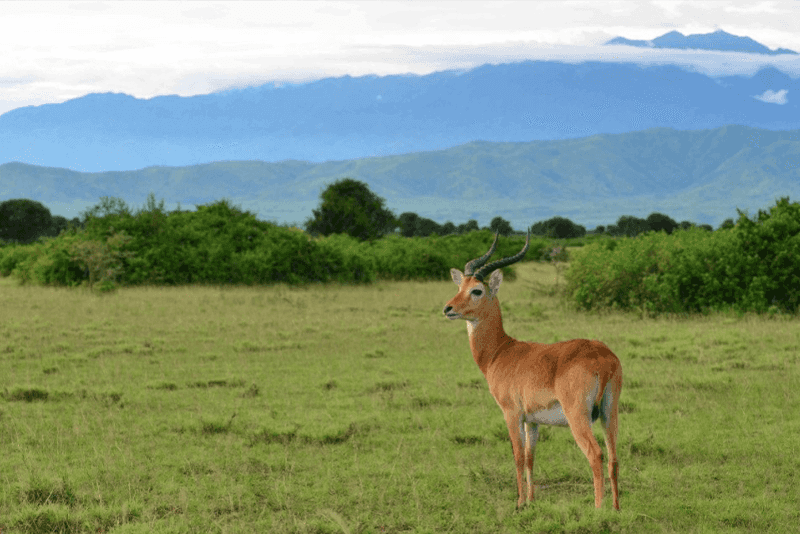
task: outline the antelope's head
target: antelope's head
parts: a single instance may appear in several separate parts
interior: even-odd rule
[[[464,273],[457,269],[451,269],[451,275],[454,282],[458,287],[458,292],[446,305],[443,311],[446,317],[451,320],[464,319],[471,321],[479,319],[488,311],[486,304],[492,301],[496,296],[503,278],[500,268],[514,263],[523,258],[529,248],[530,233],[528,233],[525,245],[518,254],[484,265],[495,250],[499,235],[496,234],[495,239],[488,252],[482,256],[472,260],[466,264]],[[484,277],[491,272],[487,283]]]

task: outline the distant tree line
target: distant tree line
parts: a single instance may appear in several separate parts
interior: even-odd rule
[[[399,216],[399,224],[400,234],[405,237],[414,237],[416,236],[425,237],[436,234],[440,236],[449,235],[460,235],[481,229],[476,220],[471,219],[464,223],[457,225],[450,221],[440,224],[428,218],[422,217],[415,213],[411,212],[405,212]],[[489,226],[484,228],[505,236],[515,233],[510,223],[499,216],[492,219]]]
[[[385,200],[371,191],[366,183],[348,178],[343,178],[327,186],[321,194],[321,203],[304,225],[307,232],[313,235],[347,234],[361,241],[372,241],[386,235],[398,233],[405,237],[422,237],[466,234],[481,229],[474,218],[457,225],[449,221],[442,224],[412,212],[405,212],[398,217],[385,206]],[[70,228],[84,228],[87,219],[112,213],[131,215],[125,206],[108,204],[118,199],[106,199],[80,218],[69,220],[61,216],[52,216],[48,208],[36,201],[25,199],[14,199],[0,202],[0,240],[13,243],[28,244],[42,237],[53,237]],[[620,216],[616,223],[608,226],[599,226],[590,231],[566,218],[558,216],[532,224],[531,234],[558,239],[581,237],[590,234],[606,234],[612,236],[635,236],[651,231],[664,231],[669,234],[678,229],[699,228],[712,231],[712,227],[706,224],[698,225],[688,221],[677,222],[668,216],[660,213],[652,213],[644,219],[628,215]],[[515,231],[508,221],[499,216],[492,219],[487,229],[505,236],[526,231]],[[719,229],[734,227],[733,219],[728,218]]]
[[[707,224],[698,224],[685,220],[679,223],[674,220],[665,214],[654,212],[644,219],[633,216],[626,215],[619,217],[615,225],[609,225],[608,227],[598,226],[593,233],[599,234],[604,233],[614,236],[624,236],[633,237],[651,231],[663,231],[667,234],[671,234],[674,230],[686,230],[695,227],[709,231],[713,231],[712,226]],[[730,228],[734,226],[733,219],[729,218],[720,225],[720,229]]]
[[[350,178],[343,178],[327,187],[322,193],[320,207],[313,211],[313,217],[306,221],[305,227],[308,232],[315,235],[347,234],[360,240],[371,240],[396,232],[405,237],[420,237],[464,234],[481,229],[474,218],[458,225],[448,221],[442,224],[412,212],[404,212],[397,218],[391,210],[385,208],[385,200],[371,192],[367,184]],[[699,225],[689,221],[677,222],[668,216],[661,213],[654,212],[644,219],[628,215],[619,216],[616,224],[598,227],[588,233],[585,227],[559,216],[535,223],[531,228],[531,234],[559,239],[581,237],[589,234],[606,234],[612,236],[635,236],[651,231],[664,231],[669,234],[678,229],[688,229],[694,227],[712,231],[712,226],[705,224]],[[486,229],[505,235],[517,233],[508,221],[499,216],[494,218]],[[734,227],[733,219],[727,219],[719,229]]]
[[[347,234],[360,240],[373,240],[398,231],[404,237],[463,234],[480,229],[477,221],[473,219],[457,226],[450,221],[441,224],[412,212],[404,212],[397,218],[393,212],[385,207],[385,200],[372,192],[366,183],[348,178],[343,178],[329,185],[321,194],[321,202],[318,209],[312,210],[313,216],[305,222],[305,230],[313,235]],[[509,222],[500,217],[494,217],[488,228],[503,235],[515,233]]]
[[[547,220],[535,223],[531,228],[531,234],[561,239],[576,237],[582,237],[588,234],[604,234],[612,236],[625,236],[632,237],[652,231],[663,231],[669,235],[676,230],[684,230],[695,227],[709,231],[713,231],[712,226],[707,224],[698,224],[688,221],[677,222],[668,216],[660,213],[654,212],[644,219],[628,215],[619,216],[616,224],[607,226],[599,225],[594,230],[590,231],[566,218],[557,216]],[[719,229],[733,228],[734,224],[733,219],[728,218],[720,225]]]

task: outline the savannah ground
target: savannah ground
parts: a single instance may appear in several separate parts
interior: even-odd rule
[[[367,286],[130,288],[110,294],[44,287],[18,287],[11,278],[0,282],[0,532],[277,532],[385,533],[396,532],[795,532],[800,521],[800,372],[798,319],[721,315],[651,319],[623,313],[586,314],[569,310],[558,297],[553,266],[528,262],[517,266],[518,280],[505,282],[499,291],[507,333],[520,339],[552,342],[579,337],[601,339],[620,357],[624,371],[619,437],[621,513],[612,511],[608,482],[602,510],[594,510],[591,470],[567,429],[544,427],[535,459],[536,503],[517,513],[513,456],[502,416],[470,354],[464,321],[446,321],[441,310],[457,289],[451,282],[381,282]],[[594,432],[604,448],[598,425]]]

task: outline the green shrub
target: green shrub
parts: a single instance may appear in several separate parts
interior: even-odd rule
[[[29,253],[29,247],[16,244],[11,244],[5,243],[3,247],[0,250],[0,275],[4,276],[8,276],[16,269],[17,265],[28,257]]]
[[[345,234],[332,234],[317,241],[318,248],[317,252],[320,263],[324,265],[330,279],[340,282],[373,282],[378,275],[376,259],[369,253],[369,244],[362,242],[355,238]]]
[[[134,254],[123,250],[131,239],[123,233],[115,233],[111,227],[111,234],[104,239],[99,240],[93,239],[83,239],[86,234],[76,234],[69,248],[70,260],[81,268],[85,277],[88,273],[88,285],[93,288],[97,282],[97,288],[102,292],[110,291],[116,288],[119,279],[124,271],[124,260],[131,258]],[[63,241],[69,241],[69,237],[65,235]],[[39,279],[43,283],[53,283],[43,280]]]
[[[458,235],[405,238],[395,235],[365,243],[342,233],[314,239],[304,232],[257,220],[254,215],[222,201],[198,207],[196,212],[178,211],[168,213],[150,197],[146,208],[133,214],[121,200],[104,198],[100,205],[88,211],[83,229],[71,228],[53,239],[47,239],[25,247],[7,246],[0,248],[0,272],[7,274],[12,272],[24,282],[61,285],[86,284],[102,292],[110,291],[121,285],[157,284],[265,284],[278,283],[299,284],[313,282],[368,283],[377,278],[448,280],[450,267],[463,268],[466,262],[485,253],[495,235],[487,230]],[[502,237],[490,262],[517,253],[524,243],[524,236]],[[550,241],[544,239],[533,239],[525,261],[540,260]],[[514,279],[514,267],[503,269],[508,279]]]
[[[25,247],[10,246],[0,249],[0,266],[4,273],[14,272],[22,281],[46,284],[72,285],[86,281],[101,291],[113,290],[119,284],[189,284],[198,283],[221,284],[266,284],[281,282],[292,284],[312,282],[370,282],[376,278],[375,264],[367,250],[346,236],[334,236],[316,242],[303,232],[260,221],[251,214],[222,202],[198,207],[198,212],[175,212],[165,215],[158,206],[134,215],[124,210],[88,219],[85,230],[64,232],[57,238],[47,240]]]
[[[596,241],[577,251],[566,275],[568,296],[578,308],[589,309],[609,308],[640,309],[652,313],[678,313],[728,309],[761,312],[776,308],[788,312],[797,312],[800,298],[800,206],[782,198],[768,213],[760,211],[755,221],[741,214],[736,228],[711,232],[698,228],[676,231],[669,236],[662,232],[651,232],[636,238]]]
[[[409,238],[392,235],[371,243],[368,250],[369,254],[374,258],[378,275],[384,279],[400,280],[417,279],[444,279],[449,271],[449,267],[447,259],[447,246],[437,248],[436,244],[442,242],[444,238],[430,237],[415,237]]]
[[[29,245],[15,247],[0,260],[0,268],[5,275],[12,271],[24,283],[36,283],[44,285],[65,285],[72,286],[87,281],[91,284],[95,282],[109,282],[112,286],[123,270],[123,259],[131,254],[120,251],[127,239],[124,235],[115,233],[103,241],[90,239],[84,232],[64,232],[57,238],[46,238]]]
[[[494,234],[486,229],[459,235],[420,237],[409,238],[397,236],[389,236],[367,245],[376,262],[378,277],[397,280],[416,279],[448,280],[451,267],[463,270],[467,262],[486,253],[494,238]],[[524,236],[516,236],[508,238],[500,237],[497,248],[489,262],[497,260],[518,253],[524,244]],[[544,250],[549,245],[549,240],[532,238],[529,250],[522,262],[541,259]],[[513,266],[503,268],[503,272],[507,279],[511,280],[515,279],[515,271]]]
[[[22,283],[36,283],[50,285],[74,285],[80,282],[84,276],[83,270],[77,262],[72,259],[71,248],[79,238],[74,235],[65,234],[60,238],[45,238],[32,244],[20,248],[20,253],[15,259],[15,264],[12,272],[19,278]]]
[[[743,273],[749,282],[743,298],[748,307],[758,311],[765,311],[771,306],[775,306],[784,311],[797,312],[800,305],[800,203],[789,203],[789,197],[783,197],[767,212],[760,210],[753,221],[741,212],[736,228]]]

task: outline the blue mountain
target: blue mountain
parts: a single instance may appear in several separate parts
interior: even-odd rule
[[[800,112],[795,95],[800,94],[800,82],[777,69],[766,68],[751,76],[711,77],[672,65],[641,66],[629,63],[530,61],[508,64],[486,65],[467,71],[445,71],[424,76],[408,75],[328,78],[310,83],[277,87],[273,84],[190,97],[164,96],[141,100],[125,94],[92,94],[62,103],[18,108],[0,116],[0,163],[12,161],[84,171],[128,170],[157,165],[180,166],[227,160],[300,161],[320,162],[445,149],[473,141],[518,142],[575,138],[600,134],[624,133],[660,127],[682,130],[709,129],[731,124],[774,130],[800,129]]]
[[[614,38],[606,42],[607,45],[619,44],[639,47],[654,48],[691,49],[744,52],[770,55],[789,54],[799,54],[792,50],[781,48],[773,50],[747,37],[738,36],[719,30],[712,33],[685,35],[676,31],[669,32],[650,41],[642,40],[632,40],[621,37]]]

